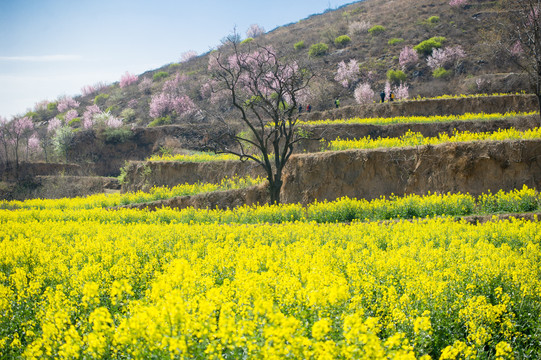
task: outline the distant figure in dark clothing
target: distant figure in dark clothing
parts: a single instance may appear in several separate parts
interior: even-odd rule
[[[335,99],[335,107],[338,108],[339,108],[340,104],[340,103],[339,99]]]
[[[302,113],[302,105],[299,105],[298,108],[298,112],[301,113]]]
[[[310,113],[311,111],[311,106],[309,103],[307,106],[307,112]]]
[[[385,99],[385,91],[381,91],[380,94],[381,99],[381,103],[384,103]]]

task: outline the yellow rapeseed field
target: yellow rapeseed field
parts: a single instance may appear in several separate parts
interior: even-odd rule
[[[466,359],[483,358],[506,359],[536,358],[541,351],[541,226],[537,221],[509,220],[473,225],[446,217],[381,222],[317,223],[305,218],[329,211],[368,206],[361,201],[343,199],[336,202],[312,204],[297,221],[285,221],[293,206],[262,206],[261,214],[282,217],[282,224],[246,224],[240,213],[230,212],[228,224],[212,218],[213,210],[200,210],[208,216],[200,222],[194,209],[185,210],[196,220],[179,221],[182,211],[164,209],[156,211],[87,209],[50,206],[0,210],[0,357],[32,359],[54,358],[71,359],[336,359]],[[443,200],[471,210],[480,205],[498,212],[502,203],[539,203],[537,192],[526,188],[507,194],[480,196],[469,205],[468,195],[435,195],[377,200],[380,207],[409,206],[416,209]],[[245,212],[255,211],[255,207],[245,207]]]

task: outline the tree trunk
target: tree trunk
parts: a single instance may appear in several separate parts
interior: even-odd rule
[[[538,92],[536,95],[538,100],[538,104],[540,112],[540,127],[541,125],[541,93]]]
[[[270,204],[280,204],[280,196],[282,184],[281,178],[281,174],[274,174],[275,178],[273,182],[269,182],[269,186]]]

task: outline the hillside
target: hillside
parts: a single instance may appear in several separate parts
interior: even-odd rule
[[[409,87],[409,96],[435,96],[446,94],[489,92],[514,92],[524,89],[526,85],[521,77],[516,75],[517,69],[483,46],[482,35],[491,13],[499,10],[495,1],[478,0],[464,8],[451,8],[447,0],[365,0],[277,28],[256,38],[254,42],[272,46],[282,57],[307,61],[316,78],[312,83],[310,100],[313,110],[324,110],[331,107],[335,98],[339,97],[344,105],[353,104],[353,87],[345,88],[334,80],[339,62],[354,59],[358,61],[360,70],[359,80],[370,82],[373,90],[377,93],[384,88],[387,70],[400,70],[399,55],[404,46],[414,46],[432,37],[444,37],[443,49],[459,45],[465,50],[465,57],[452,66],[446,78],[435,79],[423,56],[405,70],[406,78],[405,82]],[[172,123],[187,123],[211,121],[205,114],[212,105],[200,91],[207,78],[208,52],[184,62],[167,64],[158,69],[150,70],[133,78],[133,84],[121,87],[119,83],[86,89],[87,95],[74,97],[80,104],[76,109],[78,118],[82,118],[90,105],[98,105],[101,111],[109,111],[112,116],[122,119],[124,123],[142,126]],[[150,105],[152,97],[160,94],[167,82],[177,87],[177,91],[189,96],[199,110],[190,116],[180,117],[172,114],[166,119],[157,120],[150,115]],[[54,117],[65,118],[67,111],[59,113],[54,103],[47,108],[37,109],[31,114],[35,122],[47,122]],[[328,45],[328,52],[321,56],[309,58],[308,54],[311,44],[324,43]],[[344,45],[335,45],[335,38],[347,34],[352,41]],[[368,31],[378,24],[385,29],[379,33]],[[73,121],[70,126],[74,128],[82,127],[81,122]]]

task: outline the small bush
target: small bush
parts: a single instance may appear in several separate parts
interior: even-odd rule
[[[247,38],[240,43],[242,45],[252,43],[250,42],[254,41],[254,38],[253,37],[249,37]]]
[[[132,122],[135,121],[136,117],[136,113],[134,109],[128,108],[126,108],[121,112],[120,117],[124,119],[128,122]]]
[[[158,72],[153,75],[153,79],[154,81],[158,81],[162,79],[166,78],[170,75],[168,73],[164,71],[159,71],[161,72]]]
[[[168,66],[168,69],[170,72],[174,72],[180,69],[181,65],[180,63],[173,63]]]
[[[428,18],[427,22],[430,24],[435,24],[439,22],[440,21],[440,17],[438,16],[430,16],[432,17]]]
[[[160,117],[155,119],[146,126],[149,127],[153,127],[165,125],[169,125],[173,122],[172,121],[170,116],[166,116],[164,117]]]
[[[108,98],[109,98],[109,94],[105,94],[101,93],[103,94],[98,94],[94,99],[94,104],[99,106],[103,106]]]
[[[441,48],[442,44],[446,39],[445,37],[434,37],[424,41],[413,47],[420,55],[430,55],[435,48]]]
[[[393,45],[400,44],[404,42],[404,39],[402,38],[393,38],[388,41],[389,46],[390,45]]]
[[[68,122],[68,125],[71,127],[79,127],[81,123],[81,118],[77,117],[73,119]]]
[[[115,128],[108,127],[104,129],[103,134],[105,137],[105,142],[110,144],[117,143],[122,143],[129,139],[132,135],[132,131],[128,128],[124,127],[121,127]]]
[[[322,56],[328,53],[328,45],[324,43],[316,43],[311,46],[309,50],[309,56],[311,57],[315,57]]]
[[[304,41],[302,40],[294,44],[294,49],[296,50],[300,50],[305,48],[306,47]]]
[[[435,78],[448,79],[451,75],[451,71],[449,71],[441,67],[439,67],[433,71],[433,77]]]
[[[57,109],[57,102],[52,102],[47,104],[47,110],[52,111],[56,111]]]
[[[386,30],[385,27],[384,27],[380,25],[376,25],[374,26],[367,31],[372,35],[378,35],[382,33]]]
[[[336,38],[335,38],[334,42],[336,46],[340,47],[344,47],[351,43],[351,39],[350,37],[346,35],[343,35]]]
[[[407,77],[405,73],[403,71],[399,70],[388,70],[387,75],[387,79],[390,81],[394,83],[398,83],[403,82],[405,81]]]

